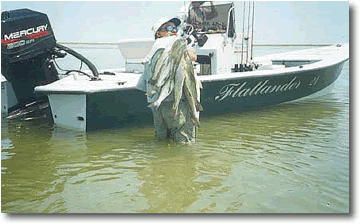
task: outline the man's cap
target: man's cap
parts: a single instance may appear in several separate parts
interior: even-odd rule
[[[173,18],[167,22],[173,22],[174,23],[176,27],[180,25],[181,23],[180,19],[176,17]]]
[[[151,28],[154,34],[155,37],[156,35],[156,33],[160,27],[164,24],[169,22],[173,22],[174,23],[176,27],[180,25],[181,24],[181,20],[179,18],[175,17],[169,20],[168,17],[164,17],[157,21],[155,25]]]
[[[196,3],[203,4],[207,1],[192,1],[192,3]]]

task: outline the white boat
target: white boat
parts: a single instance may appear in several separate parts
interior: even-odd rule
[[[343,67],[344,63],[349,59],[349,44],[340,44],[286,53],[249,58],[250,44],[246,45],[247,52],[243,51],[243,37],[235,33],[234,9],[233,4],[221,4],[216,6],[221,16],[210,22],[219,22],[226,28],[215,30],[209,29],[202,34],[207,36],[207,41],[203,43],[197,42],[196,47],[198,59],[197,72],[203,86],[201,93],[201,102],[204,108],[200,116],[237,111],[249,110],[273,106],[283,103],[290,102],[324,94],[330,92]],[[54,124],[86,131],[96,129],[141,125],[152,122],[151,110],[147,106],[146,95],[135,88],[144,68],[141,62],[151,48],[154,40],[148,39],[139,39],[137,40],[121,40],[118,44],[120,51],[126,60],[124,69],[103,70],[93,75],[85,76],[81,73],[73,72],[66,77],[49,84],[35,87],[35,94],[46,95],[49,100]],[[246,52],[248,63],[240,63],[239,58],[243,58]]]

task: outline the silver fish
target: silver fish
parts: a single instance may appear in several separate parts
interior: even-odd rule
[[[150,79],[149,82],[151,85],[155,85],[158,79],[162,72],[160,71],[162,70],[169,64],[168,59],[169,61],[169,53],[162,49],[163,52],[160,55],[158,59],[154,62],[152,63],[155,63],[154,72],[153,70],[153,75]]]
[[[182,58],[178,71],[177,75],[183,74],[183,80],[181,87],[181,93],[183,92],[193,120],[196,126],[200,126],[199,117],[198,119],[197,111],[200,111],[204,109],[198,100],[198,93],[197,88],[199,88],[195,75],[191,61],[191,60],[189,56],[186,51]],[[178,91],[180,90],[174,90],[175,100],[174,104],[173,105],[173,109],[176,114],[178,107],[178,103],[181,97],[181,95]],[[180,89],[180,87],[176,86],[174,87]],[[179,77],[178,80],[182,80]]]
[[[153,76],[150,80],[150,83],[156,88],[160,88],[165,83],[168,78],[173,78],[181,60],[183,54],[186,50],[186,45],[184,40],[180,39],[179,39],[174,42],[169,51],[165,50],[161,56],[159,58],[156,63]]]
[[[200,126],[200,123],[196,113],[196,104],[194,100],[194,96],[192,94],[191,96],[191,91],[185,83],[184,88],[184,96],[185,94],[187,104],[190,111],[191,116],[195,125],[198,127]]]
[[[183,87],[185,79],[188,79],[189,75],[193,72],[193,67],[192,69],[191,61],[189,62],[186,54],[184,54],[181,59],[181,61],[178,69],[176,74],[175,81],[174,97],[175,99],[173,107],[174,112],[175,110],[175,114],[177,113],[178,105],[183,94]],[[196,88],[195,91],[197,92]],[[196,95],[195,95],[196,97],[198,96]],[[190,63],[190,67],[189,65]]]
[[[172,66],[171,62],[166,62],[168,61],[164,62],[160,66],[161,68],[159,72],[158,78],[154,84],[154,89],[160,89],[164,84],[167,80],[173,78],[172,70]]]
[[[195,125],[200,126],[199,119],[196,112],[204,109],[198,99],[199,98],[197,89],[199,88],[199,84],[196,79],[192,63],[186,47],[186,41],[183,39],[178,39],[172,44],[170,51],[164,51],[157,61],[154,69],[154,73],[150,81],[150,82],[159,93],[159,97],[157,101],[148,106],[157,109],[164,100],[172,93],[174,94],[174,102],[172,108],[175,114],[177,114],[180,101],[183,95],[188,106]]]
[[[162,86],[158,99],[154,102],[148,105],[148,107],[155,109],[158,109],[162,102],[170,95],[174,88],[174,84],[173,80],[169,79],[168,79],[166,83]]]
[[[153,90],[148,92],[144,95],[151,97],[153,97],[157,91],[155,90]]]
[[[185,77],[185,72],[183,64],[185,63],[181,62],[176,72],[175,78],[174,93],[174,103],[172,108],[174,112],[175,115],[177,115],[178,109],[179,104],[181,99],[183,95],[183,88]]]
[[[203,108],[201,104],[198,99],[199,99],[198,93],[197,90],[200,86],[199,87],[199,83],[195,77],[195,75],[192,64],[189,56],[188,58],[187,56],[188,60],[184,60],[186,64],[185,63],[186,69],[186,75],[184,84],[190,92],[190,96],[194,99],[191,100],[194,102],[195,107],[197,111],[202,111],[203,109]]]
[[[171,58],[173,65],[173,70],[171,71],[175,72],[177,70],[177,66],[178,68],[180,62],[183,57],[183,55],[186,50],[186,44],[184,40],[183,39],[179,39],[175,41],[171,49]]]

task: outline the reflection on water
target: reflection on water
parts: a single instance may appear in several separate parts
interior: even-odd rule
[[[338,81],[332,94],[317,99],[283,105],[268,109],[200,118],[202,123],[196,143],[189,145],[179,145],[169,142],[154,142],[153,126],[119,129],[99,130],[86,133],[80,133],[54,126],[48,120],[22,121],[7,121],[2,118],[1,158],[2,174],[2,212],[11,213],[59,213],[63,212],[76,213],[131,213],[135,212],[158,213],[207,213],[288,213],[349,213],[349,137],[348,62],[344,72]]]
[[[2,206],[3,212],[175,212],[346,212],[348,208],[348,139],[339,139],[336,131],[339,127],[331,120],[341,115],[341,111],[327,102],[312,102],[303,104],[286,105],[259,111],[204,118],[197,142],[191,145],[178,145],[153,141],[153,128],[148,126],[141,129],[111,130],[99,131],[83,134],[45,125],[34,135],[35,124],[27,123],[8,123],[7,137],[2,142],[4,153],[2,159],[2,189],[3,195]]]

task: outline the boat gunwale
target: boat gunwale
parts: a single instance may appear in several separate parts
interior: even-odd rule
[[[292,75],[295,73],[310,72],[314,70],[322,70],[332,66],[335,66],[343,63],[348,60],[350,60],[348,58],[344,58],[333,63],[329,63],[325,64],[322,62],[325,60],[318,60],[320,61],[314,63],[301,66],[297,66],[280,69],[268,70],[259,70],[239,73],[240,74],[235,76],[233,75],[238,73],[233,73],[218,74],[203,76],[198,76],[199,80],[202,82],[209,82],[225,80],[235,80],[241,78],[267,77],[267,76]],[[320,66],[313,66],[315,65],[319,65],[320,63]],[[288,60],[291,61],[297,61],[295,60]]]
[[[336,52],[331,52],[331,54],[325,55],[322,58],[318,57],[317,62],[300,66],[289,67],[280,69],[258,70],[246,72],[230,73],[216,74],[210,75],[198,76],[198,81],[205,82],[223,81],[227,80],[231,81],[239,79],[248,78],[256,78],[276,76],[284,76],[293,75],[297,73],[310,72],[314,70],[322,70],[327,68],[331,66],[335,66],[345,62],[345,61],[349,60],[348,54],[345,55],[346,47],[348,50],[348,44],[343,44],[339,49],[342,54],[340,54],[340,57],[332,57]],[[78,90],[74,89],[79,86],[79,82],[65,83],[70,85],[75,88],[68,90],[70,89],[60,90],[51,90],[43,86],[39,86],[34,89],[35,94],[93,94],[101,92],[111,92],[131,90],[135,90],[136,84],[126,85],[121,85],[116,87],[104,88],[99,88],[87,90]],[[281,54],[274,54],[274,55],[264,56],[257,58],[263,61],[271,62],[275,60],[282,60],[278,58]],[[283,60],[290,61],[303,60],[303,58],[295,59],[297,58],[288,59],[284,58]],[[123,80],[103,80],[112,83],[116,83]],[[142,74],[118,72],[115,74],[132,74],[140,75]],[[83,80],[82,79],[83,83],[87,83],[91,80]],[[61,80],[57,81],[48,85],[52,85],[58,82],[61,82]],[[331,47],[336,49],[339,46],[333,45]],[[283,53],[284,57],[288,56],[290,54]],[[306,60],[315,60],[315,58],[311,59]],[[93,82],[98,82],[102,80],[98,81],[90,81]],[[272,58],[275,55],[278,57]],[[100,75],[101,78],[105,75]],[[298,55],[301,56],[307,56],[305,55]],[[317,49],[322,49],[320,48],[314,48]],[[295,53],[299,51],[294,51]]]
[[[206,83],[218,81],[232,81],[241,79],[246,78],[261,78],[277,76],[281,75],[282,76],[296,75],[298,73],[303,73],[304,71],[309,72],[316,70],[322,70],[327,68],[331,66],[338,66],[343,63],[349,59],[345,59],[333,64],[329,64],[322,66],[310,68],[305,68],[305,64],[303,68],[296,67],[295,69],[291,67],[284,69],[272,70],[268,70],[272,73],[260,74],[253,74],[259,71],[249,72],[248,74],[244,74],[248,72],[239,73],[241,74],[234,77],[234,73],[230,73],[218,75],[214,75],[200,76],[198,78],[202,83]],[[112,92],[132,90],[136,90],[135,85],[129,86],[120,86],[116,88],[101,89],[91,90],[44,90],[38,89],[34,92],[41,94],[85,94],[89,95],[90,94],[94,94],[104,92]],[[273,72],[276,71],[276,73]],[[281,73],[278,72],[281,71]],[[130,74],[132,73],[127,73]]]

